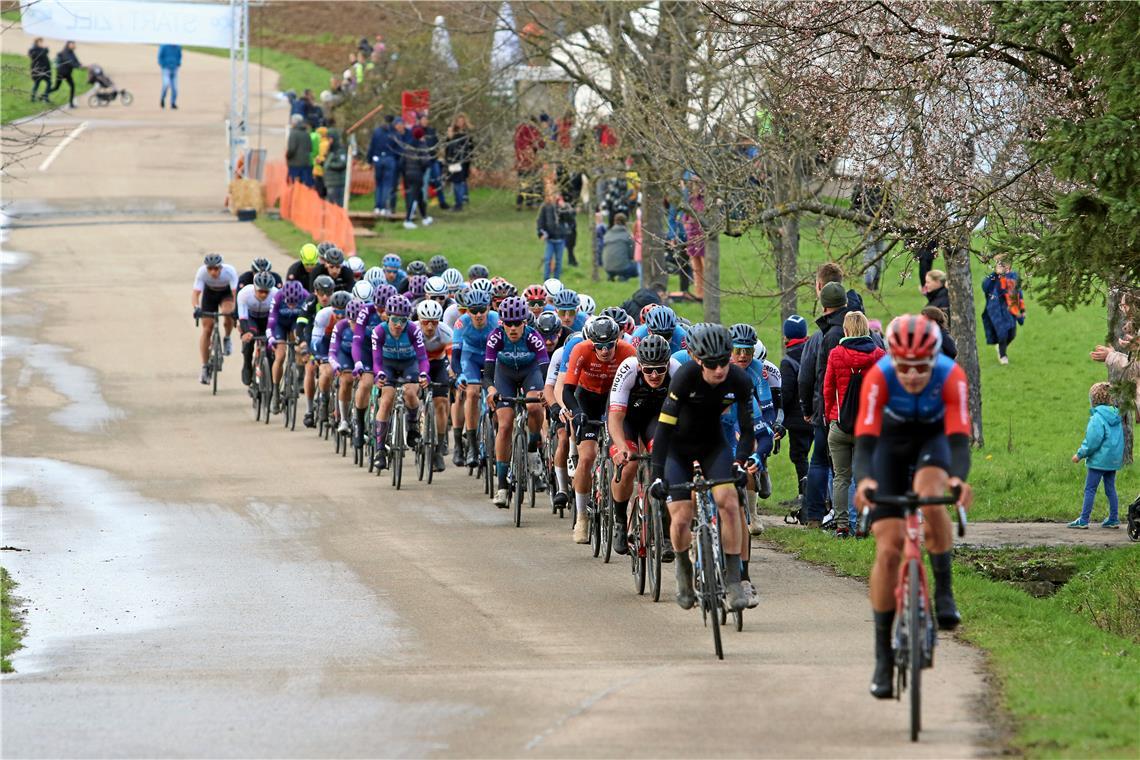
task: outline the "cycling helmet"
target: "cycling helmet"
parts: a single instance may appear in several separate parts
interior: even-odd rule
[[[467,306],[469,309],[478,308],[489,308],[491,301],[491,297],[489,293],[483,290],[471,289],[466,296]]]
[[[733,348],[750,348],[754,347],[758,340],[757,334],[754,328],[750,325],[746,323],[738,323],[731,326],[730,331]]]
[[[328,275],[321,275],[314,280],[313,285],[314,291],[317,293],[331,294],[334,290],[336,284],[332,277]]]
[[[544,281],[543,286],[549,297],[554,297],[565,287],[559,279],[554,278],[550,278]]]
[[[352,291],[352,295],[359,300],[363,302],[367,302],[372,300],[374,289],[371,283],[366,280],[362,280],[354,285]]]
[[[620,335],[620,329],[618,325],[611,317],[602,315],[597,317],[586,324],[584,328],[583,334],[585,338],[595,344],[602,343],[613,343],[617,341]]]
[[[493,286],[497,286],[502,283],[507,282],[506,278],[500,276],[496,276],[491,278],[490,279]]]
[[[352,297],[347,291],[337,291],[332,296],[330,300],[330,306],[335,310],[344,310],[350,302]]]
[[[291,280],[284,285],[282,299],[287,302],[298,302],[305,298],[306,291],[303,285],[298,280]]]
[[[727,328],[719,324],[706,322],[693,325],[687,337],[687,342],[689,349],[693,356],[702,361],[720,361],[727,360],[731,353],[732,343],[731,334]]]
[[[469,267],[467,275],[469,280],[485,279],[489,277],[489,271],[486,266],[479,264],[475,264]]]
[[[271,263],[266,257],[256,257],[251,264],[251,271],[258,272],[269,272],[272,267]]]
[[[379,267],[371,267],[364,275],[364,280],[375,287],[386,283],[387,281],[384,272],[384,270]]]
[[[443,307],[437,302],[430,300],[423,300],[416,308],[417,317],[421,321],[438,321],[442,319],[443,315]]]
[[[471,291],[468,287],[467,289],[463,289],[456,293],[455,298],[457,305],[463,309],[466,309],[468,305],[468,295]]]
[[[888,349],[893,365],[900,360],[910,364],[933,364],[941,350],[942,336],[939,326],[927,317],[920,315],[903,314],[890,321],[886,334]]]
[[[547,290],[541,285],[533,284],[524,289],[523,296],[528,302],[533,301],[545,301],[547,294]]]
[[[386,254],[382,260],[382,266],[386,269],[399,269],[403,263],[401,257],[396,254]]]
[[[349,321],[354,322],[356,321],[360,313],[361,309],[365,307],[364,303],[354,297],[350,297],[350,301],[347,307],[345,316]]]
[[[754,358],[762,363],[766,360],[767,355],[767,351],[766,347],[760,339],[757,339],[754,350]]]
[[[390,297],[398,294],[397,288],[386,282],[374,288],[373,295],[373,301],[377,306],[382,308]]]
[[[554,301],[555,308],[559,310],[577,310],[580,302],[577,292],[568,288],[564,288],[556,294]]]
[[[315,266],[318,262],[319,256],[319,252],[316,246],[311,243],[306,243],[301,247],[299,255],[300,260],[303,266],[310,267]]]
[[[270,290],[275,287],[276,281],[272,273],[265,271],[261,271],[254,275],[252,282],[255,289],[262,290]]]
[[[427,266],[422,260],[414,260],[407,265],[407,272],[409,276],[418,275],[426,277],[429,274]]]
[[[672,352],[670,344],[663,336],[651,334],[643,338],[639,343],[636,350],[637,361],[643,366],[659,366],[667,364],[671,356]]]
[[[578,310],[583,313],[589,316],[594,314],[596,309],[596,304],[593,298],[588,295],[582,294],[579,298],[579,303]]]
[[[440,275],[447,287],[449,291],[455,291],[459,289],[463,286],[464,282],[462,275],[456,268],[449,268]]]
[[[325,261],[328,266],[343,266],[345,259],[344,252],[339,247],[333,246],[327,250],[325,256]]]
[[[424,289],[424,294],[429,297],[436,296],[446,296],[448,292],[447,285],[441,277],[437,276],[432,276],[427,279]]]
[[[440,275],[449,268],[449,263],[446,257],[442,255],[434,255],[429,261],[428,266],[431,274],[438,276]]]
[[[410,275],[408,279],[408,284],[407,293],[414,298],[419,298],[424,295],[427,279],[426,275],[419,274],[415,275]]]
[[[393,316],[400,317],[409,317],[411,313],[411,304],[408,299],[401,295],[394,295],[389,298],[385,305],[385,310],[389,317]]]
[[[325,259],[328,251],[335,247],[335,244],[330,241],[323,241],[317,245],[317,250],[320,258]]]
[[[636,327],[636,323],[632,316],[626,314],[626,318],[625,323],[621,325],[623,332],[630,335],[634,332]]]
[[[496,298],[502,299],[516,296],[518,292],[516,287],[512,284],[504,280],[494,286],[493,295]]]
[[[546,338],[550,338],[561,333],[562,325],[555,312],[550,311],[546,311],[539,314],[536,321],[536,326],[540,333]]]
[[[365,262],[358,256],[351,256],[346,261],[346,265],[354,275],[358,279],[365,273]]]
[[[209,268],[212,267],[220,267],[223,263],[223,258],[221,254],[215,253],[205,255],[204,260],[204,265]]]
[[[628,315],[623,308],[616,306],[612,306],[602,309],[601,316],[608,316],[613,319],[619,328],[623,328]]]
[[[490,280],[483,278],[473,280],[470,287],[474,290],[485,292],[489,295],[493,292],[494,287]]]
[[[639,314],[639,318],[641,323],[645,324],[649,313],[661,306],[661,304],[651,303],[643,306]]]
[[[659,306],[648,312],[644,319],[648,331],[668,338],[672,336],[675,330],[677,322],[676,314],[671,308],[663,306]]]
[[[503,300],[498,309],[498,313],[501,321],[507,322],[514,321],[524,321],[527,317],[529,313],[525,300],[517,296],[510,296]]]

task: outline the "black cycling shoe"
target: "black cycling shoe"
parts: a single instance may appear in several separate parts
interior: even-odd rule
[[[479,463],[479,459],[476,452],[472,449],[468,454],[465,464],[468,468],[473,468],[478,467]]]
[[[446,464],[442,451],[436,450],[433,455],[432,460],[432,467],[434,472],[443,472],[446,468]]]
[[[626,555],[629,553],[628,542],[628,538],[623,527],[615,525],[613,529],[613,534],[612,538],[613,548],[615,552],[621,555]]]
[[[421,434],[417,427],[409,427],[406,436],[406,443],[409,448],[415,448],[418,444],[421,438]]]
[[[373,466],[378,470],[382,470],[387,469],[386,451],[381,447],[376,449],[373,459]]]
[[[953,596],[950,594],[936,595],[934,600],[936,613],[936,619],[940,630],[953,630],[961,623],[961,617],[957,609]]]
[[[675,552],[670,539],[671,538],[665,537],[662,543],[662,554],[661,561],[664,563],[672,563],[675,559]]]
[[[314,418],[314,414],[311,412],[307,412],[303,418],[303,423],[306,428],[315,428],[316,424]]]
[[[461,467],[465,465],[465,460],[461,448],[457,446],[454,451],[452,461],[454,466]]]
[[[691,562],[685,561],[678,561],[675,572],[677,585],[676,601],[681,608],[687,610],[692,608],[696,602],[696,596],[693,588],[692,567]]]
[[[555,508],[565,508],[568,504],[569,499],[567,493],[562,491],[558,491],[554,494],[553,501]]]
[[[241,381],[243,385],[248,386],[252,383],[253,377],[253,368],[249,367],[243,366],[241,372]]]
[[[894,685],[895,679],[893,653],[884,658],[877,658],[873,677],[869,689],[871,695],[878,699],[892,699],[894,695]]]
[[[364,444],[364,434],[363,429],[358,426],[354,429],[353,442],[353,447],[357,449],[363,448]]]

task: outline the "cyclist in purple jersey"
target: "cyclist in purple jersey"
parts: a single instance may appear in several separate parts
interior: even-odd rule
[[[354,412],[357,422],[354,446],[359,449],[364,443],[365,418],[374,379],[374,370],[369,342],[372,329],[382,321],[382,316],[373,300],[378,296],[379,288],[374,288],[364,280],[354,286],[353,292],[363,303],[353,324],[353,334],[351,348],[353,378],[358,378],[354,400]]]
[[[377,383],[382,387],[380,402],[375,421],[376,451],[373,462],[379,470],[387,468],[386,451],[384,445],[397,386],[403,388],[406,412],[406,444],[414,447],[419,441],[418,415],[419,411],[418,386],[427,388],[429,364],[422,334],[418,325],[410,321],[411,305],[405,297],[397,295],[389,298],[386,305],[387,320],[375,326],[371,332],[372,361]]]
[[[352,427],[350,421],[353,407],[352,390],[352,373],[353,369],[352,348],[354,333],[353,327],[360,310],[366,307],[364,303],[354,297],[346,309],[344,318],[339,320],[334,327],[330,343],[328,355],[332,372],[340,377],[337,402],[340,413],[339,433],[348,433]]]
[[[280,413],[281,397],[280,382],[283,374],[287,351],[287,343],[292,337],[296,321],[303,313],[305,301],[309,298],[310,294],[298,281],[289,281],[275,294],[268,322],[268,347],[274,354],[272,377],[275,388],[273,414]],[[304,360],[304,354],[298,354],[298,364]]]
[[[209,355],[210,338],[214,325],[214,318],[201,316],[205,313],[213,313],[224,314],[224,342],[223,349],[225,356],[231,353],[231,335],[234,325],[234,307],[238,286],[238,274],[235,268],[224,263],[222,254],[213,253],[206,256],[203,264],[197,271],[192,291],[192,306],[195,319],[200,319],[201,327],[199,347],[202,364],[200,382],[207,385],[210,380]]]

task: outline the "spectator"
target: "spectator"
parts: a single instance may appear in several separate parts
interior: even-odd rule
[[[30,60],[30,72],[33,84],[31,92],[31,102],[37,100],[37,95],[40,85],[44,84],[44,92],[38,98],[44,102],[50,102],[49,95],[52,90],[51,76],[52,72],[48,47],[43,46],[43,37],[37,37],[28,51],[28,56]]]
[[[516,210],[521,211],[525,202],[526,207],[530,208],[537,204],[537,199],[542,197],[541,188],[540,165],[537,153],[545,147],[545,142],[537,125],[537,118],[532,116],[528,120],[519,124],[514,133],[515,169],[518,177],[519,189],[516,200]]]
[[[679,291],[670,295],[672,299],[693,300],[693,296],[689,291],[692,275],[692,271],[685,248],[686,241],[682,214],[678,206],[666,197],[662,200],[665,218],[665,229],[664,233],[665,247],[665,260],[669,270],[676,270],[679,276]]]
[[[559,205],[559,220],[562,225],[565,237],[565,249],[567,257],[567,263],[571,266],[579,266],[574,254],[577,238],[577,209],[574,204],[566,200],[567,196],[563,195],[561,197],[564,202]]]
[[[327,191],[324,178],[324,164],[329,148],[328,130],[325,126],[321,126],[311,133],[314,186],[319,196],[323,199],[327,197]]]
[[[178,93],[177,84],[178,70],[181,66],[182,56],[182,47],[178,45],[163,44],[158,49],[158,63],[162,72],[162,86],[160,98],[160,108],[165,108],[166,94],[170,91],[170,102],[172,111],[178,109],[176,104]]]
[[[864,248],[863,262],[864,266],[864,281],[868,290],[877,291],[883,267],[881,259],[887,248],[883,230],[879,228],[877,223],[890,213],[890,207],[887,201],[885,191],[877,170],[871,169],[865,178],[856,183],[851,196],[851,209],[873,218],[865,229],[863,242]]]
[[[403,119],[397,116],[391,122],[392,127],[389,136],[389,148],[396,158],[397,168],[391,186],[390,194],[388,198],[388,205],[394,213],[398,203],[398,192],[401,180],[406,183],[403,173],[405,164],[404,157],[408,149],[408,144],[412,139],[411,131]]]
[[[454,118],[448,130],[445,157],[449,179],[455,194],[454,211],[460,211],[469,203],[468,183],[475,144],[470,134],[471,126],[465,113],[460,112]]]
[[[686,249],[693,275],[694,300],[703,302],[704,288],[704,274],[705,238],[702,226],[696,214],[704,213],[705,207],[700,180],[692,180],[689,187],[689,204],[694,213],[685,212],[684,217],[684,227],[687,244]]]
[[[367,57],[371,55],[373,51],[373,47],[367,36],[363,36],[358,43],[358,51]]]
[[[326,200],[338,206],[344,206],[344,192],[348,162],[348,153],[340,132],[335,126],[335,121],[330,118],[328,133],[329,145],[324,164],[324,181],[326,188]]]
[[[882,326],[882,321],[875,319],[869,320],[869,326],[872,339],[875,340],[876,344],[885,348],[885,341],[883,337]],[[850,291],[849,293],[849,302],[850,300]]]
[[[422,193],[425,199],[429,199],[429,190],[434,190],[441,210],[447,210],[449,207],[443,192],[442,181],[442,167],[439,157],[439,139],[437,131],[430,124],[429,116],[426,111],[418,115],[418,125],[424,132],[423,140],[428,162],[425,174],[425,188]]]
[[[73,41],[68,41],[63,49],[56,56],[56,80],[51,92],[59,91],[64,81],[68,82],[69,90],[69,108],[77,108],[74,101],[75,89],[73,70],[84,68],[78,59],[75,50],[77,44]]]
[[[291,128],[288,137],[286,155],[286,159],[288,170],[288,181],[292,182],[299,181],[309,187],[313,185],[311,142],[308,127],[302,115],[298,113],[293,113],[290,118]]]
[[[927,304],[938,308],[944,313],[943,325],[948,329],[950,322],[950,301],[946,284],[947,278],[945,272],[936,269],[932,269],[926,273],[923,289],[927,299]]]
[[[982,288],[986,298],[982,319],[987,344],[996,344],[1000,363],[1006,366],[1009,362],[1007,353],[1008,345],[1016,338],[1017,325],[1023,325],[1025,320],[1025,306],[1018,273],[1010,269],[1004,258],[999,257],[995,259],[995,270],[982,281]]]
[[[560,278],[562,269],[562,258],[565,244],[564,233],[559,217],[559,211],[564,202],[560,195],[555,194],[549,197],[540,209],[536,222],[537,236],[544,241],[545,245],[543,260],[543,279]]]
[[[422,126],[416,125],[410,132],[410,138],[404,146],[400,163],[400,171],[403,177],[406,212],[404,223],[405,229],[416,229],[415,216],[419,213],[425,226],[431,225],[434,220],[427,212],[423,191],[426,177],[431,158],[424,140],[425,132]]]
[[[854,515],[849,513],[848,495],[852,477],[851,465],[854,446],[854,418],[857,414],[857,405],[853,412],[845,402],[849,392],[860,393],[862,374],[885,354],[885,350],[875,344],[870,335],[868,320],[861,311],[848,311],[842,322],[843,337],[827,358],[823,385],[824,415],[828,425],[828,449],[833,467],[832,490],[836,537],[846,538],[851,534],[850,525]],[[858,404],[858,396],[853,396],[853,403]]]
[[[386,116],[383,122],[375,128],[371,137],[368,150],[369,162],[373,165],[375,186],[374,214],[387,216],[393,212],[390,203],[391,190],[398,171],[398,158],[391,145],[392,127],[392,117]]]
[[[1087,529],[1098,488],[1102,480],[1109,507],[1108,517],[1100,524],[1102,528],[1119,528],[1119,506],[1115,484],[1116,472],[1123,466],[1124,438],[1121,417],[1116,407],[1112,405],[1111,390],[1108,382],[1100,382],[1093,385],[1089,390],[1090,417],[1082,444],[1071,460],[1075,463],[1086,459],[1087,472],[1082,511],[1077,519],[1068,524],[1068,528]]]
[[[927,305],[920,313],[938,324],[942,335],[941,352],[949,358],[955,359],[958,353],[956,344],[949,332],[945,313],[939,307]]]
[[[784,345],[784,354],[780,364],[781,377],[790,379],[782,384],[782,396],[781,401],[784,412],[784,425],[787,431],[789,443],[788,448],[790,458],[796,471],[799,497],[803,496],[808,470],[808,456],[812,443],[813,432],[810,424],[804,421],[799,401],[797,380],[800,369],[802,356],[808,333],[807,322],[801,315],[793,314],[786,319],[783,325]]]
[[[613,226],[605,233],[602,250],[603,267],[608,276],[609,280],[619,279],[623,281],[640,276],[640,270],[634,258],[634,241],[626,225],[627,219],[625,214],[619,213],[615,215]]]

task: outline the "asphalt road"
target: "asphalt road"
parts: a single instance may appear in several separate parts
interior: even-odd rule
[[[2,752],[5,757],[118,756],[786,756],[949,757],[989,753],[982,657],[947,637],[924,684],[926,729],[918,746],[906,740],[906,703],[879,703],[868,697],[872,633],[864,586],[766,550],[757,550],[752,571],[763,602],[747,614],[744,632],[725,632],[726,660],[718,662],[698,613],[636,597],[625,560],[606,566],[571,541],[569,523],[536,508],[516,530],[465,475],[449,470],[431,487],[413,483],[400,493],[339,459],[310,433],[254,424],[234,359],[227,364],[217,398],[197,382],[196,334],[189,307],[192,276],[205,251],[220,251],[240,267],[257,254],[287,264],[257,230],[222,213],[227,60],[186,53],[179,112],[159,111],[155,48],[82,45],[80,59],[100,63],[136,95],[135,105],[61,112],[47,120],[53,131],[3,183],[8,226],[3,244],[3,542],[2,558],[28,601],[26,647],[13,658],[18,673],[2,678]],[[283,145],[286,110],[267,94],[262,139],[275,152]],[[83,121],[88,125],[43,172],[37,168],[62,137]],[[27,39],[12,29],[2,37],[5,50],[26,50]]]

